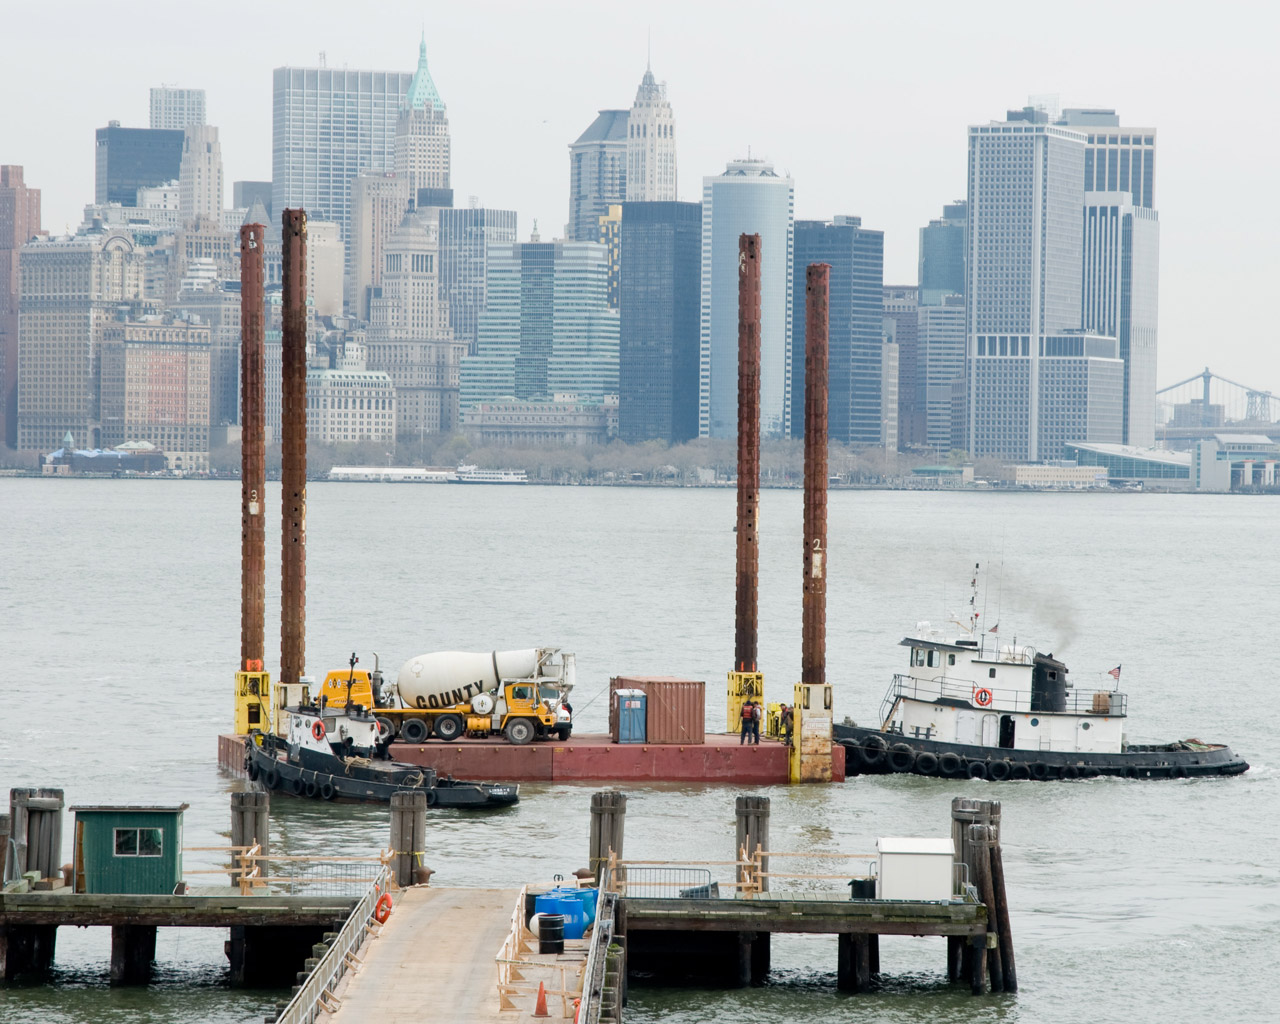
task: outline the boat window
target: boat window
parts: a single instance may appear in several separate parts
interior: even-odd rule
[[[928,651],[927,661],[928,667],[938,667],[940,664],[940,656],[941,652],[932,649]]]
[[[956,663],[956,657],[954,653],[949,653],[947,657],[947,664],[950,666],[954,666]]]
[[[989,668],[989,678],[995,678],[996,674],[996,668]]]
[[[925,653],[923,649],[913,648],[912,651],[912,666],[924,666],[925,662]]]

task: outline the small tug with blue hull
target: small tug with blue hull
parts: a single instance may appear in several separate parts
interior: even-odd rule
[[[1156,745],[1127,744],[1123,734],[1128,715],[1128,697],[1117,689],[1075,690],[1067,680],[1067,665],[1029,645],[1003,642],[995,631],[979,632],[977,612],[948,632],[923,623],[900,643],[909,650],[909,671],[895,675],[884,700],[880,729],[833,725],[833,739],[846,748],[846,775],[897,773],[992,780],[1070,780],[1104,775],[1148,779],[1238,775],[1250,767],[1227,746],[1191,739]],[[1109,672],[1118,686],[1120,667]]]
[[[387,752],[390,739],[381,739],[377,720],[358,704],[337,708],[318,703],[282,709],[288,717],[288,731],[285,739],[270,733],[253,732],[247,745],[246,766],[251,780],[260,781],[266,788],[303,797],[388,802],[395,793],[424,790],[429,807],[476,809],[506,806],[518,802],[518,786],[513,784],[480,783],[439,777],[433,769],[391,761]]]

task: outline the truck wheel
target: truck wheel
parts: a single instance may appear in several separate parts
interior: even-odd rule
[[[380,742],[390,743],[395,739],[397,732],[395,720],[387,716],[377,716],[378,738]]]
[[[423,743],[429,735],[430,731],[428,724],[420,719],[408,719],[401,725],[400,734],[404,741],[410,743]]]
[[[439,717],[435,723],[435,733],[442,740],[449,742],[456,740],[464,731],[464,724],[461,716],[450,714]]]
[[[504,730],[507,740],[514,745],[524,745],[530,743],[534,737],[536,731],[533,722],[527,719],[519,718],[509,722]]]
[[[561,726],[555,730],[557,738],[560,742],[565,742],[570,738],[572,727],[570,726]]]

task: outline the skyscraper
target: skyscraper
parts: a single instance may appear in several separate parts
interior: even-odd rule
[[[628,118],[627,130],[626,199],[630,201],[674,201],[677,197],[677,170],[674,115],[666,94],[666,83],[657,83],[650,67],[646,69]]]
[[[624,441],[637,442],[654,439],[677,443],[698,437],[699,391],[701,205],[696,203],[642,202],[622,205],[619,368],[619,434]]]
[[[489,254],[487,307],[480,317],[477,355],[464,358],[461,373],[461,407],[508,398],[537,402],[572,393],[579,402],[598,402],[618,392],[619,318],[607,305],[607,260],[604,246],[593,242],[531,242],[491,247]]]
[[[917,341],[918,329],[919,289],[915,286],[887,286],[883,287],[883,310],[886,337],[894,342],[898,349],[898,379],[895,383],[897,402],[898,443],[903,449],[925,443],[925,418],[919,392],[918,350]]]
[[[1084,174],[1084,191],[1129,192],[1135,207],[1154,208],[1154,195],[1156,151],[1156,129],[1148,127],[1122,127],[1114,109],[1067,108],[1057,123],[1087,133]]]
[[[1082,223],[1085,133],[1034,118],[969,127],[968,189],[969,227],[967,270],[968,277],[969,445],[973,456],[993,455],[1010,459],[1037,459],[1060,456],[1041,443],[1042,362],[1046,337],[1079,330],[1081,323]],[[1068,397],[1049,394],[1051,403]]]
[[[409,73],[321,68],[277,67],[273,72],[272,210],[276,219],[286,207],[304,207],[311,217],[341,224],[344,244],[350,232],[351,181],[363,170],[386,171],[394,169],[397,121],[414,77]]]
[[[476,350],[479,317],[485,308],[487,299],[487,256],[490,246],[514,243],[517,239],[517,216],[516,211],[470,207],[466,208],[442,208],[438,210],[441,294],[447,305],[450,325],[456,340],[466,345],[465,354],[474,354]]]
[[[918,310],[916,362],[917,408],[923,413],[925,432],[922,442],[938,452],[945,453],[954,447],[963,447],[963,432],[953,438],[953,389],[965,374],[966,318],[965,303],[962,294],[945,295],[941,305],[920,306]]]
[[[455,340],[449,326],[446,304],[441,301],[439,277],[439,228],[436,209],[411,210],[385,243],[380,287],[372,291],[367,336],[367,368],[387,373],[396,389],[397,435],[417,436],[451,430],[458,424],[458,365],[466,345]]]
[[[703,191],[700,350],[699,435],[714,437],[736,437],[737,427],[739,236],[744,233],[761,234],[761,429],[763,437],[787,437],[791,426],[792,278],[794,189],[792,179],[778,175],[769,161],[748,158],[729,162],[723,174],[704,178]]]
[[[205,124],[205,91],[201,89],[189,89],[163,86],[150,88],[150,129],[180,130]]]
[[[406,181],[409,198],[416,198],[419,188],[449,189],[451,157],[449,127],[445,105],[441,99],[428,69],[425,33],[420,45],[418,65],[398,115],[394,143],[394,168],[397,176]]]
[[[179,177],[180,189],[180,210],[184,223],[190,223],[203,216],[216,224],[220,222],[223,210],[224,194],[223,166],[217,127],[200,124],[185,128]]]
[[[98,382],[99,349],[105,328],[121,306],[142,299],[144,257],[127,234],[114,233],[35,241],[24,246],[21,253],[21,278],[18,401],[18,448],[52,451],[70,431],[77,445],[95,448],[102,444]]]
[[[41,191],[24,185],[22,166],[4,165],[0,167],[0,444],[13,448],[17,440],[17,396],[19,341],[20,253],[23,246],[41,231]]]
[[[408,205],[409,195],[405,179],[390,171],[364,171],[351,181],[351,221],[347,244],[346,305],[350,314],[361,320],[369,320],[371,296],[381,283],[386,243],[401,223]]]
[[[622,204],[611,204],[604,215],[600,216],[597,240],[606,248],[609,269],[608,286],[608,303],[611,308],[618,309],[621,274],[621,228]]]
[[[599,218],[607,213],[609,205],[621,202],[626,198],[626,172],[628,157],[628,123],[631,112],[623,110],[601,110],[595,119],[570,147],[570,188],[569,219],[565,229],[568,240],[594,242],[598,240]]]
[[[1129,192],[1085,192],[1084,211],[1083,328],[1117,338],[1119,358],[1124,362],[1123,423],[1122,442],[1143,447],[1154,446],[1158,301],[1159,227],[1157,211],[1133,204]]]
[[[831,221],[796,221],[793,300],[796,309],[803,309],[806,267],[813,263],[830,263],[829,338],[829,437],[842,442],[869,445],[896,444],[897,408],[887,406],[882,382],[884,371],[883,232],[862,228],[860,217],[838,216]],[[804,316],[796,316],[791,349],[791,436],[803,436],[805,328]]]
[[[158,185],[179,179],[185,133],[181,130],[123,128],[118,121],[111,121],[107,127],[97,129],[95,135],[95,204],[117,203],[127,207],[137,206],[137,189]]]
[[[933,220],[919,231],[919,306],[942,306],[945,295],[965,295],[965,269],[967,226],[967,204],[963,200],[944,206],[941,218]]]

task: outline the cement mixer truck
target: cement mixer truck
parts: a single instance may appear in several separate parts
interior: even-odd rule
[[[319,694],[328,705],[342,707],[351,701],[369,708],[378,720],[380,737],[419,744],[434,736],[449,743],[464,735],[486,736],[500,734],[517,746],[539,739],[568,740],[573,725],[568,696],[574,684],[575,655],[556,648],[535,648],[515,651],[473,652],[442,651],[419,655],[404,663],[394,682],[385,682],[376,658],[372,674],[352,668],[328,673]]]

